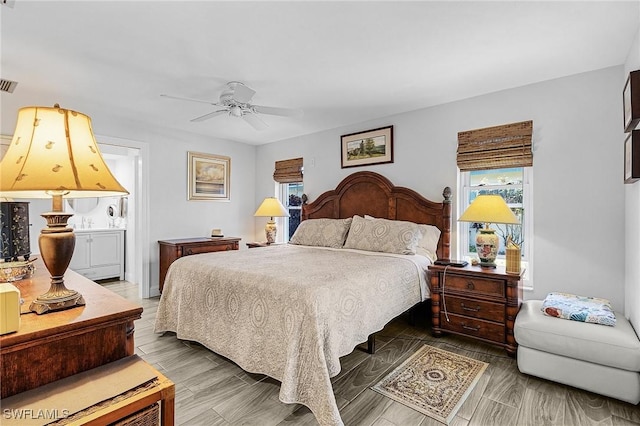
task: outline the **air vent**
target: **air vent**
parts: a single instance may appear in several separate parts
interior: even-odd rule
[[[18,82],[13,81],[4,79],[0,79],[0,92],[4,92],[13,93],[14,90],[18,83]]]

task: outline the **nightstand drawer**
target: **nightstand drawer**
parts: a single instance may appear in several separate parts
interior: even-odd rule
[[[505,339],[505,328],[504,324],[495,323],[487,321],[458,315],[452,313],[448,313],[449,323],[443,311],[440,314],[440,320],[441,328],[450,331],[466,335],[502,343]]]
[[[195,245],[189,246],[184,248],[183,256],[220,251],[234,250],[234,246],[231,244],[223,244],[221,245],[199,245],[201,246]]]
[[[493,296],[504,297],[504,283],[499,280],[495,280],[472,277],[459,276],[455,275],[446,275],[444,284],[446,293],[449,290],[454,290],[463,291],[469,293],[473,293]]]
[[[492,321],[501,322],[505,322],[505,304],[488,302],[451,296],[447,295],[445,298],[446,308],[448,312]]]

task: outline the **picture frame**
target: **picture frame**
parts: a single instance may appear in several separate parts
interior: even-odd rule
[[[341,136],[341,167],[344,168],[387,163],[393,163],[393,125]]]
[[[625,140],[624,149],[624,183],[627,184],[633,183],[640,180],[640,130],[634,130],[633,132],[629,133]]]
[[[230,165],[231,161],[231,157],[194,152],[188,152],[188,200],[205,200],[230,201]]]
[[[623,90],[623,121],[625,133],[631,132],[637,125],[640,121],[640,70],[630,72]]]

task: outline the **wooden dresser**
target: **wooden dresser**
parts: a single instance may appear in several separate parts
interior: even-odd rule
[[[499,266],[495,269],[469,265],[461,268],[449,266],[429,265],[432,308],[432,326],[434,336],[441,336],[443,332],[449,332],[470,337],[503,347],[509,355],[515,356],[517,348],[513,333],[514,322],[523,298],[521,275],[505,274],[505,268]]]
[[[184,256],[211,252],[233,250],[238,250],[240,238],[232,237],[199,237],[193,238],[162,240],[158,241],[160,253],[159,256],[160,267],[159,274],[159,291],[162,292],[166,275],[170,265],[177,259]]]
[[[85,306],[39,315],[28,311],[31,301],[48,290],[50,283],[49,274],[41,260],[36,260],[34,276],[12,283],[19,289],[23,300],[20,328],[17,332],[0,336],[0,378],[1,398],[5,398],[120,359],[134,354],[134,320],[140,318],[143,308],[84,277],[70,270],[65,273],[65,283],[68,288],[80,291],[86,302]]]

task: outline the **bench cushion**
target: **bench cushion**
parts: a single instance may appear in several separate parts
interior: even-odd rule
[[[545,315],[541,310],[542,301],[538,300],[524,301],[516,318],[514,330],[515,339],[519,345],[559,355],[594,363],[636,372],[640,372],[640,341],[628,320],[621,313],[616,313],[617,320],[616,325],[612,327],[594,324],[563,320]]]

